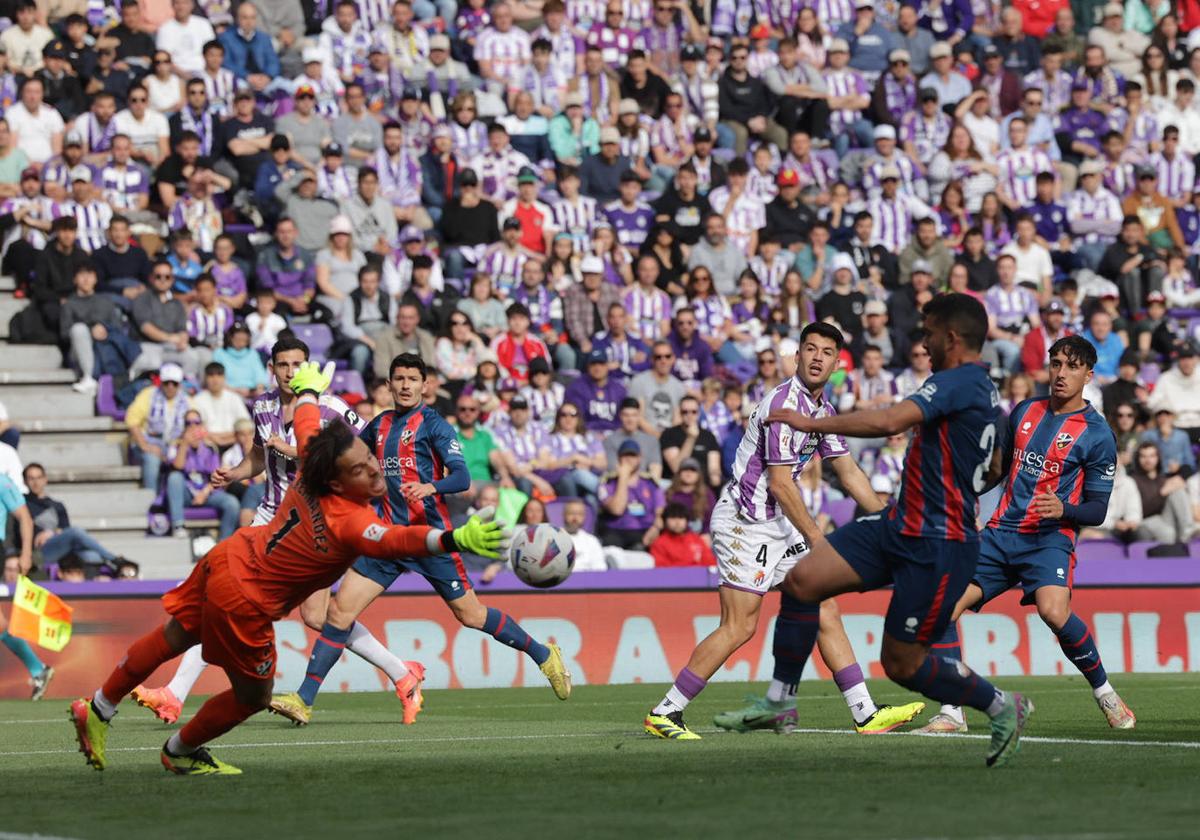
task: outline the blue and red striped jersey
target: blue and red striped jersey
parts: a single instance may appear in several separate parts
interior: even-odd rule
[[[455,430],[433,409],[422,405],[403,413],[393,410],[378,415],[360,432],[360,437],[377,457],[387,482],[387,493],[374,503],[381,518],[394,524],[413,525],[426,525],[437,528],[452,528],[442,493],[461,492],[469,487],[470,478]],[[410,504],[401,493],[401,484],[437,483],[441,492]]]
[[[1034,496],[1043,493],[1055,493],[1065,504],[1079,504],[1086,493],[1091,498],[1103,497],[1106,504],[1112,490],[1116,471],[1116,443],[1114,435],[1102,414],[1089,404],[1081,410],[1056,414],[1051,410],[1048,396],[1025,400],[1014,408],[1000,439],[1008,468],[1002,497],[987,527],[1028,534],[1062,533],[1074,545],[1080,528],[1069,520],[1038,518],[1031,508]]]
[[[900,533],[906,536],[973,542],[979,539],[976,521],[978,496],[985,486],[987,468],[991,460],[998,423],[1001,416],[999,395],[982,364],[967,364],[935,373],[910,398],[923,412],[924,420],[917,428],[906,453],[898,504],[892,510],[889,518],[900,523]]]

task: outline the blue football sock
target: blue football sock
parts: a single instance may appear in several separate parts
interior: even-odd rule
[[[947,705],[968,706],[986,713],[1000,695],[992,684],[958,661],[929,654],[910,680],[905,681],[895,680],[901,686]]]
[[[791,687],[798,684],[816,641],[819,628],[819,604],[804,603],[784,592],[781,598],[780,611],[776,620],[773,644],[774,666],[773,679]]]
[[[1093,637],[1088,627],[1078,616],[1071,614],[1064,626],[1056,633],[1063,651],[1079,670],[1094,689],[1102,686],[1108,679]]]
[[[0,642],[22,661],[32,677],[37,677],[44,671],[45,667],[26,640],[10,635],[6,629],[0,635]]]
[[[933,654],[949,660],[962,661],[962,649],[956,622],[949,622],[940,638],[932,644],[931,649]]]
[[[549,657],[550,653],[548,648],[535,640],[510,616],[500,610],[489,607],[482,630],[504,644],[527,653],[540,667]]]
[[[344,650],[352,628],[340,629],[326,623],[312,649],[305,678],[299,690],[299,695],[306,705],[312,705],[326,675],[339,660]]]

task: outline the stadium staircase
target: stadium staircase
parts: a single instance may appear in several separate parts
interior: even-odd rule
[[[110,550],[140,564],[143,579],[181,579],[189,573],[192,562],[191,540],[183,537],[153,537],[146,534],[147,511],[155,494],[140,487],[140,468],[127,464],[128,434],[124,424],[96,413],[94,398],[76,393],[71,387],[74,372],[61,366],[61,354],[55,346],[8,344],[9,319],[29,302],[14,296],[14,279],[0,276],[0,397],[13,423],[21,429],[19,452],[22,464],[39,462],[47,469],[51,495],[65,504],[74,526],[86,528]],[[213,523],[188,521],[188,527],[208,530]]]

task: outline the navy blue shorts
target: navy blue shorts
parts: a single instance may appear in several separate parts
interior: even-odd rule
[[[354,571],[379,584],[386,589],[404,572],[415,572],[422,575],[445,601],[453,601],[464,595],[473,588],[458,554],[443,554],[417,559],[384,559],[360,556],[352,566]]]
[[[887,519],[886,512],[861,518],[840,528],[829,536],[829,542],[864,581],[863,591],[881,589],[893,583],[894,590],[885,620],[885,631],[896,640],[929,644],[940,636],[949,622],[956,604],[972,579],[979,553],[979,542],[965,543],[945,540],[904,536],[899,533],[900,524]]]
[[[978,610],[989,601],[1016,585],[1020,585],[1024,593],[1020,603],[1028,605],[1034,603],[1036,590],[1044,586],[1072,586],[1075,561],[1074,550],[1061,534],[1024,534],[995,529],[985,531],[981,542],[979,560],[973,580],[983,591],[982,600],[972,608]]]

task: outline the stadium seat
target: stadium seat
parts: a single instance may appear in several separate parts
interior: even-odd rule
[[[318,362],[324,362],[330,349],[335,341],[331,328],[324,324],[317,323],[315,324],[292,324],[292,330],[297,337],[308,345],[311,359]]]
[[[112,418],[118,421],[123,421],[125,416],[125,410],[118,405],[116,399],[116,391],[112,376],[107,374],[99,376],[96,397],[96,409],[98,414]]]
[[[356,371],[351,369],[345,370],[339,370],[335,372],[329,389],[336,394],[353,393],[366,396],[367,390],[361,375]]]
[[[564,519],[564,511],[567,503],[577,499],[568,498],[558,498],[546,504],[546,510],[548,521],[557,527],[562,527]],[[596,511],[590,506],[585,503],[585,520],[582,530],[589,532],[593,531],[596,518]]]
[[[1161,369],[1158,365],[1152,364],[1146,364],[1141,366],[1140,371],[1140,379],[1147,385],[1154,385],[1161,373]]]

